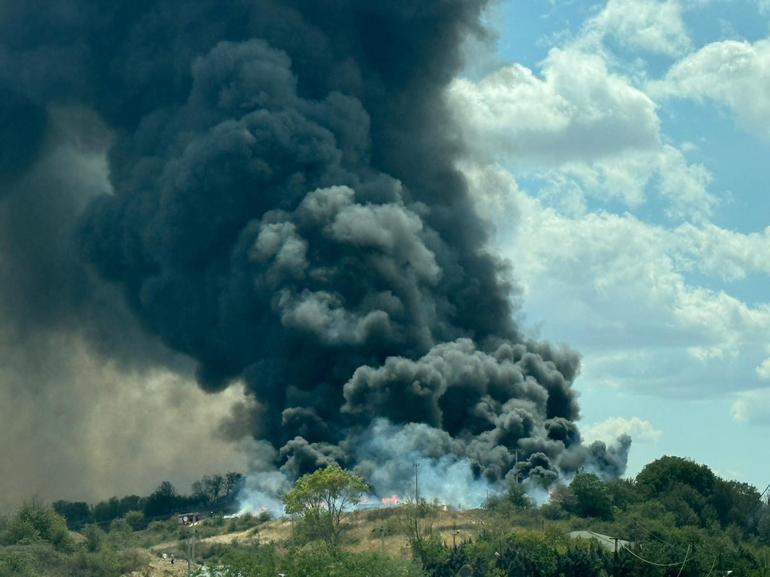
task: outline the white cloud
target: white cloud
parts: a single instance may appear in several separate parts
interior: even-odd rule
[[[726,281],[740,280],[753,273],[770,274],[770,227],[759,233],[741,233],[721,228],[711,223],[707,223],[699,226],[685,224],[675,229],[672,249],[678,264],[683,270],[696,270],[704,274]]]
[[[599,211],[576,216],[564,215],[513,186],[508,190],[517,207],[517,222],[508,222],[500,237],[501,250],[512,261],[516,277],[523,290],[524,309],[529,323],[543,322],[543,336],[571,343],[585,354],[582,382],[587,386],[616,387],[662,395],[693,397],[759,386],[754,368],[765,358],[770,330],[770,304],[749,305],[724,291],[712,290],[690,283],[686,274],[693,266],[715,275],[723,270],[749,271],[751,262],[731,261],[729,250],[721,255],[714,251],[706,264],[699,265],[698,254],[719,243],[712,237],[728,234],[736,245],[753,243],[751,236],[729,233],[712,225],[685,225],[672,229],[646,223],[628,214],[618,215]],[[484,168],[497,173],[496,182],[501,186],[507,185],[499,167]]]
[[[542,79],[526,67],[516,64],[505,67],[476,82],[463,79],[456,79],[449,88],[448,97],[458,123],[475,156],[493,159],[505,158],[517,164],[532,163],[543,166],[551,166],[567,161],[589,161],[617,154],[628,149],[652,149],[658,143],[659,123],[652,100],[621,77],[610,73],[601,55],[569,49],[552,49],[542,65]]]
[[[657,429],[648,421],[635,416],[629,419],[618,417],[609,418],[603,421],[592,424],[582,431],[582,435],[585,441],[590,443],[594,441],[599,441],[610,442],[622,435],[630,435],[635,442],[650,442],[655,443],[660,441],[663,435],[662,431]]]
[[[731,413],[735,421],[763,425],[770,424],[770,388],[761,388],[738,393],[731,408]]]
[[[552,49],[542,64],[540,76],[518,63],[505,67],[476,82],[465,79],[456,79],[448,89],[447,97],[472,158],[498,162],[525,176],[541,182],[542,196],[575,213],[584,211],[588,197],[604,202],[617,201],[632,209],[644,204],[650,189],[665,200],[665,214],[670,218],[702,221],[711,214],[716,201],[707,189],[712,176],[704,166],[690,163],[678,148],[663,143],[655,103],[626,77],[611,72],[603,55],[572,47]]]
[[[682,6],[675,0],[609,0],[604,9],[595,17],[588,22],[584,34],[589,37],[597,35],[601,38],[610,36],[619,44],[629,49],[638,49],[671,56],[679,55],[690,47],[690,41],[682,17]]]
[[[751,43],[742,41],[726,41],[711,43],[673,65],[662,81],[651,83],[649,88],[652,93],[661,97],[675,97],[699,100],[710,99],[728,107],[736,116],[738,122],[745,130],[765,136],[770,136],[770,38]]]
[[[645,202],[648,188],[654,181],[656,193],[666,201],[665,215],[672,219],[703,221],[711,214],[716,204],[716,198],[707,191],[712,178],[710,172],[702,165],[688,163],[681,151],[671,145],[661,145],[652,150],[633,150],[590,163],[572,162],[563,164],[559,170],[544,174],[545,191],[551,195],[558,194],[562,195],[569,190],[578,190],[588,197],[619,200],[630,208],[636,208]]]
[[[462,167],[482,208],[497,223],[500,248],[511,261],[523,294],[525,324],[539,326],[543,337],[570,343],[584,354],[581,387],[621,389],[658,395],[692,398],[760,388],[760,367],[767,356],[770,331],[770,303],[746,303],[731,293],[728,283],[756,274],[770,274],[770,229],[748,234],[722,228],[709,221],[718,201],[709,189],[713,177],[706,167],[688,160],[686,154],[694,150],[693,144],[674,145],[662,132],[656,99],[673,94],[674,80],[691,78],[678,72],[690,56],[673,66],[665,83],[647,84],[644,71],[629,75],[636,65],[609,53],[607,37],[628,48],[673,55],[688,49],[690,44],[682,19],[682,3],[672,1],[612,0],[584,25],[574,41],[551,51],[535,70],[514,63],[476,82],[455,80],[447,94],[468,147],[469,158]],[[633,215],[654,196],[661,202],[650,207],[670,218],[654,225]],[[632,213],[611,213],[619,204]]]

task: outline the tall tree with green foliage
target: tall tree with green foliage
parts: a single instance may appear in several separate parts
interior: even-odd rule
[[[361,497],[369,488],[363,478],[336,465],[331,465],[300,478],[292,489],[284,498],[286,512],[290,514],[299,514],[318,528],[320,536],[331,546],[336,547],[339,541],[343,516],[346,508],[359,502]]]
[[[672,456],[665,456],[646,465],[636,478],[636,484],[642,494],[649,498],[656,497],[678,485],[684,485],[689,486],[702,495],[709,496],[713,494],[717,483],[717,478],[708,466],[696,463],[689,459]]]
[[[583,517],[596,517],[607,520],[611,519],[613,515],[612,510],[612,504],[610,494],[606,486],[597,476],[592,474],[581,473],[576,475],[571,484],[570,489],[574,495],[575,499],[575,509],[573,512]]]
[[[758,537],[760,542],[766,545],[770,545],[770,508],[764,508],[759,516],[757,532],[758,532]]]
[[[81,528],[87,524],[91,519],[92,514],[89,505],[85,502],[71,502],[63,500],[59,500],[52,504],[53,509],[60,515],[64,517],[69,527],[76,530]]]
[[[144,504],[143,515],[148,519],[156,518],[178,512],[179,506],[186,506],[186,499],[178,495],[174,486],[169,481],[163,481],[160,485],[146,500]]]

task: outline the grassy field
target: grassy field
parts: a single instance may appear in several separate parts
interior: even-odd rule
[[[513,531],[531,529],[539,531],[566,532],[573,528],[571,524],[559,521],[545,520],[534,510],[503,514],[497,514],[484,510],[448,511],[436,509],[430,518],[421,521],[421,530],[437,537],[449,547],[477,540],[483,532],[509,533]],[[252,546],[258,544],[271,544],[282,550],[296,545],[296,522],[288,517],[263,521],[249,517],[225,521],[214,519],[204,520],[196,529],[196,560],[200,563],[214,564],[229,548]],[[341,549],[354,553],[379,553],[405,560],[411,558],[408,521],[404,508],[395,507],[375,510],[351,512],[346,517]],[[153,560],[147,568],[131,575],[153,577],[178,575],[178,567],[172,568],[169,562],[160,560],[163,554],[174,554],[178,565],[186,556],[187,546],[185,541],[192,529],[177,530],[173,538],[156,529],[137,533],[136,538],[146,544],[146,550]]]

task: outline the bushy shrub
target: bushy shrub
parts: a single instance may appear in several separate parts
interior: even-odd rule
[[[139,531],[144,529],[147,525],[144,515],[141,511],[129,511],[124,518],[126,522],[130,527],[134,531]]]
[[[130,534],[133,530],[131,526],[125,518],[122,518],[113,520],[110,524],[109,529],[110,534],[119,537],[117,538],[124,537]]]
[[[766,545],[770,545],[770,509],[765,509],[762,513],[759,519],[758,526],[758,535],[760,542]]]
[[[120,577],[145,565],[147,560],[140,552],[132,550],[118,552],[110,549],[104,549],[94,553],[82,550],[69,557],[66,562],[66,575],[71,575],[79,577]]]
[[[37,577],[37,573],[34,561],[30,555],[14,551],[4,551],[0,550],[0,577]]]
[[[73,545],[72,539],[67,528],[64,518],[38,500],[33,500],[24,504],[10,521],[4,535],[4,541],[8,544],[28,544],[46,542],[61,550],[71,549]]]
[[[105,532],[97,525],[92,524],[85,527],[82,533],[86,540],[86,549],[91,552],[95,552],[101,549],[105,540]]]
[[[415,562],[392,558],[384,554],[372,553],[351,553],[338,551],[322,542],[318,542],[296,549],[287,554],[282,554],[271,546],[236,547],[227,550],[221,562],[222,566],[221,577],[254,577],[282,573],[307,577],[327,577],[331,575],[338,577],[360,577],[368,575],[379,577],[423,577],[423,572]]]

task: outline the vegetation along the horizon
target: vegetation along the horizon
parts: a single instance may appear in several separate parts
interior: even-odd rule
[[[187,568],[191,536],[198,546],[190,569],[193,574],[228,577],[286,576],[389,577],[767,577],[770,573],[770,507],[755,486],[719,477],[704,465],[678,457],[664,457],[647,465],[635,478],[604,481],[591,473],[579,473],[567,484],[553,486],[545,503],[536,505],[520,483],[511,483],[506,490],[489,498],[482,509],[455,511],[450,503],[419,501],[383,509],[357,510],[354,506],[368,491],[364,479],[335,465],[301,477],[284,497],[286,517],[272,519],[270,514],[233,516],[244,478],[236,473],[203,477],[186,496],[165,481],[149,496],[116,497],[92,505],[82,502],[57,501],[50,506],[32,498],[11,515],[0,518],[0,577],[100,577],[182,575]],[[193,527],[181,525],[176,514],[192,511],[204,511],[202,522]],[[163,573],[174,568],[182,573]]]

